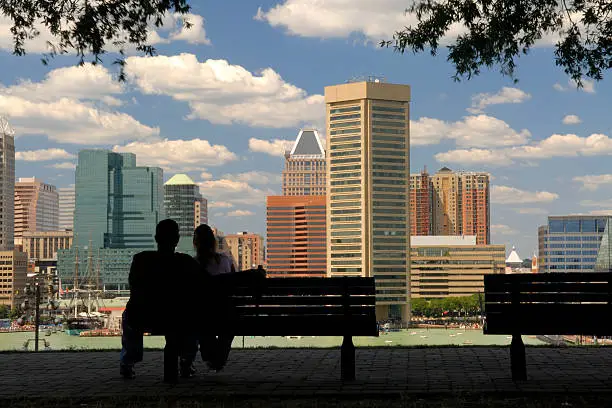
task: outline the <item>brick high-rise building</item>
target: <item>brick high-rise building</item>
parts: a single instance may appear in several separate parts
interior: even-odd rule
[[[282,196],[326,195],[326,171],[325,154],[317,131],[310,129],[301,129],[291,151],[285,152],[285,165],[282,175]]]
[[[22,245],[22,240],[24,232],[36,232],[57,231],[59,228],[59,196],[56,187],[45,183],[33,177],[31,178],[20,178],[15,184],[15,191],[14,195],[15,207],[15,227],[14,240],[16,245]]]
[[[426,170],[418,174],[410,174],[410,224],[411,236],[425,236],[432,235],[432,230],[434,221],[433,204],[433,190],[430,177]]]
[[[225,236],[225,241],[232,257],[237,270],[243,270],[255,268],[259,265],[263,265],[264,261],[264,252],[263,237],[258,234],[245,232],[241,232],[236,234],[230,234]]]
[[[267,214],[267,268],[269,277],[325,277],[327,273],[326,224],[325,196],[268,196],[266,200]]]
[[[2,278],[0,281],[0,305],[6,305],[12,308],[17,304],[16,294],[23,293],[26,283],[28,262],[27,253],[15,250],[9,251],[0,251],[0,274]]]
[[[467,172],[453,172],[450,168],[444,167],[431,177],[431,186],[433,190],[432,215],[433,220],[432,227],[432,235],[441,236],[476,235],[478,245],[490,244],[490,177],[489,173]]]
[[[362,82],[354,82],[325,87],[327,134],[327,164],[328,171],[327,216],[328,276],[360,276],[376,278],[376,313],[379,320],[396,318],[408,323],[410,319],[410,303],[408,285],[410,249],[409,202],[409,117],[410,87],[406,85],[390,84],[374,77]]]

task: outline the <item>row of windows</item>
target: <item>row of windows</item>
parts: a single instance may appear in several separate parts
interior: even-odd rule
[[[549,262],[571,263],[582,263],[580,262],[589,263],[595,263],[597,259],[595,258],[551,258],[550,257]]]
[[[361,217],[354,217],[347,216],[343,217],[332,217],[331,220],[333,222],[346,222],[361,221]]]
[[[352,165],[350,166],[335,166],[331,168],[330,172],[338,172],[342,171],[359,170],[361,169],[361,165]]]
[[[329,205],[332,207],[360,207],[360,202],[358,201],[354,201],[356,202],[350,202],[332,203]]]
[[[392,119],[401,120],[405,120],[405,116],[403,115],[386,114],[378,113],[373,113],[372,116],[373,118]]]
[[[565,232],[569,233],[590,232],[604,232],[607,222],[607,218],[601,218],[599,219],[584,219],[582,220],[578,219],[556,220],[549,220],[549,233],[561,233]]]
[[[372,145],[375,148],[380,148],[399,149],[405,149],[406,146],[405,143],[389,143],[373,142]]]
[[[361,181],[358,179],[354,179],[356,180],[339,180],[331,181],[331,186],[342,185],[348,185],[361,184]]]
[[[407,130],[403,129],[397,129],[377,128],[372,128],[372,132],[375,133],[397,134],[405,134]]]
[[[393,150],[381,150],[375,149],[373,152],[374,155],[396,156],[406,156],[406,152],[402,150],[397,149]]]
[[[362,194],[347,194],[345,195],[333,195],[331,196],[331,200],[335,200],[333,201],[340,200],[360,199]]]
[[[382,199],[397,200],[401,200],[405,201],[406,199],[406,195],[386,194],[374,194],[372,195],[374,199]],[[404,205],[404,203],[401,204]]]
[[[403,108],[398,108],[386,106],[382,106],[376,105],[372,107],[373,112],[374,111],[381,111],[392,112],[405,113],[405,109]]]
[[[373,166],[372,164],[372,169],[377,170],[391,170],[406,171],[406,167],[402,166],[397,166],[381,164],[374,164]]]
[[[578,236],[546,236],[544,237],[544,241],[600,241],[602,238],[602,236],[594,235],[582,235]]]
[[[361,187],[351,187],[341,188],[337,188],[333,187],[335,188],[331,188],[331,193],[337,193],[356,192],[361,191]]]
[[[330,131],[330,135],[347,134],[361,133],[360,132],[360,128],[355,128],[351,129],[333,130]]]
[[[406,188],[404,187],[381,187],[375,186],[373,189],[373,191],[380,192],[393,192],[402,193],[406,191]],[[389,183],[387,184],[391,184],[393,183]]]
[[[359,155],[361,151],[357,150],[349,150],[351,151],[333,152],[329,155],[332,157],[344,156],[348,156]]]
[[[330,117],[330,121],[342,120],[351,119],[360,119],[361,115],[362,114],[350,114],[346,115],[334,116]]]
[[[404,159],[396,159],[384,157],[379,157],[375,155],[373,157],[373,162],[376,163],[391,163],[402,164],[406,164],[406,160]],[[376,168],[375,164],[372,168]],[[386,167],[382,167],[383,170]],[[404,170],[403,167],[402,170]]]
[[[330,114],[340,113],[353,112],[360,111],[362,107],[358,106],[351,106],[353,107],[338,108],[334,108],[330,110]]]
[[[401,137],[388,135],[375,135],[374,134],[373,139],[374,142],[379,141],[395,142],[406,143],[406,141],[407,141],[405,137]]]
[[[599,248],[600,245],[597,243],[581,243],[571,244],[567,243],[569,244],[544,244],[544,248]]]
[[[359,238],[337,238],[331,240],[332,244],[353,244],[357,243],[359,244],[361,243],[361,239]]]
[[[361,250],[361,246],[360,245],[356,245],[338,246],[333,246],[331,247],[332,251],[359,251]]]
[[[352,121],[350,122],[344,122],[334,123],[330,124],[330,128],[349,127],[356,126],[360,126],[362,122],[358,121]]]
[[[545,251],[545,254],[550,256],[551,255],[597,255],[599,251],[595,250],[589,250],[585,251],[575,250],[571,250],[569,251]]]
[[[332,179],[337,178],[359,177],[361,176],[361,172],[352,172],[348,173],[332,173],[331,176]]]
[[[331,231],[331,236],[354,236],[359,235],[362,233],[359,231],[333,231],[332,233]]]
[[[353,157],[355,158],[339,159],[332,159],[331,162],[331,171],[334,171],[335,167],[334,166],[335,164],[352,163],[359,163],[361,162],[361,158],[359,157]]]
[[[357,208],[355,209],[336,210],[331,210],[331,214],[333,215],[348,214],[356,214],[361,212],[361,208]]]
[[[405,122],[398,122],[380,121],[374,120],[373,122],[373,126],[383,126],[398,127],[402,127],[402,128],[406,126]]]
[[[361,140],[361,136],[359,135],[355,136],[337,136],[333,138],[332,143],[332,147],[334,143],[339,143],[351,141],[359,141]]]

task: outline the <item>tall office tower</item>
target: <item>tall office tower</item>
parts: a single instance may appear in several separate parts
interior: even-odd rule
[[[477,235],[477,245],[490,244],[490,194],[489,183],[490,175],[486,173],[464,172],[453,172],[450,168],[444,167],[431,177],[434,192],[433,197],[433,235]]]
[[[549,216],[547,224],[538,228],[539,253],[538,258],[540,263],[539,272],[612,272],[612,249],[609,244],[610,233],[612,232],[612,216],[574,215],[567,216]]]
[[[282,175],[282,195],[287,196],[316,195],[325,195],[326,191],[326,171],[325,154],[317,131],[309,129],[301,129],[291,151],[285,153],[285,166]]]
[[[55,186],[47,184],[33,177],[31,178],[19,178],[15,184],[14,203],[15,208],[14,223],[14,239],[15,245],[22,245],[23,232],[37,232],[56,231],[59,227],[59,197]]]
[[[263,265],[264,255],[263,240],[262,236],[254,233],[240,232],[239,233],[226,235],[225,240],[226,244],[235,264],[236,270],[243,270],[255,268],[259,265]]]
[[[79,276],[86,281],[92,274],[99,275],[101,284],[107,289],[123,291],[127,289],[129,268],[133,254],[145,250],[152,250],[156,248],[154,237],[156,224],[164,218],[163,197],[163,170],[157,167],[136,167],[136,156],[131,153],[116,153],[105,150],[91,150],[79,151],[76,173],[76,198],[73,247],[69,250],[58,251],[58,271],[64,282],[70,282],[75,274],[75,262],[77,251],[79,256]]]
[[[165,216],[176,221],[179,225],[180,237],[179,243],[177,247],[177,251],[190,254],[194,254],[193,241],[193,233],[195,228],[201,224],[207,224],[207,200],[201,197],[199,186],[188,176],[184,174],[176,174],[164,184],[164,200]]]
[[[15,172],[15,156],[14,133],[5,118],[0,116],[0,251],[12,250],[14,246],[14,194]]]
[[[425,236],[432,235],[433,221],[433,190],[431,180],[425,168],[420,174],[410,174],[410,222],[411,236]]]
[[[267,269],[269,277],[327,277],[326,221],[326,196],[268,196],[266,200],[267,216]]]
[[[409,115],[410,87],[406,85],[387,84],[377,79],[325,87],[327,134],[327,167],[328,171],[327,220],[328,276],[363,276],[376,278],[377,318],[383,320],[390,318],[401,318],[405,323],[409,321],[410,313],[408,281],[410,248],[409,235]]]
[[[59,198],[59,229],[64,230],[73,230],[74,226],[75,197],[75,187],[73,185],[72,187],[62,188],[58,188]]]

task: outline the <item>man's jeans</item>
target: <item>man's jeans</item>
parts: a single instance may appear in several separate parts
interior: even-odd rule
[[[122,317],[122,334],[121,339],[122,347],[120,355],[120,361],[121,365],[126,365],[131,366],[143,360],[143,332],[140,330],[134,329],[127,324],[127,310],[124,310]]]

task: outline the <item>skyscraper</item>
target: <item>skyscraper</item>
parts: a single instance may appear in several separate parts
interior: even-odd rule
[[[202,198],[198,185],[188,176],[184,174],[176,174],[164,184],[164,204],[166,217],[174,220],[179,224],[180,238],[177,251],[191,254],[194,252],[193,247],[193,233],[195,228],[201,224],[207,224],[207,200]]]
[[[376,278],[377,319],[400,318],[407,323],[410,316],[408,281],[410,248],[409,237],[409,116],[410,86],[390,84],[375,79],[362,82],[357,82],[325,87],[327,127],[327,165],[328,171],[327,216],[328,276],[363,276]]]
[[[163,197],[163,173],[160,167],[136,167],[136,156],[130,153],[115,153],[105,150],[92,150],[80,150],[76,172],[76,198],[73,249],[58,251],[58,271],[65,282],[70,282],[74,274],[76,252],[79,251],[79,274],[84,280],[91,276],[93,267],[100,268],[99,274],[103,285],[112,290],[127,290],[129,267],[133,254],[145,250],[153,250],[156,246],[154,238],[156,224],[164,218]]]
[[[432,235],[476,235],[478,245],[490,244],[490,177],[489,173],[469,172],[454,172],[448,167],[444,167],[431,177],[433,192],[432,214],[433,220]]]
[[[62,230],[73,230],[74,226],[75,197],[75,188],[73,185],[72,187],[62,188],[58,188],[59,198],[59,228]]]
[[[434,220],[433,215],[433,192],[431,180],[426,170],[418,174],[410,174],[410,222],[411,236],[427,236],[432,234]]]
[[[15,172],[15,155],[14,132],[4,117],[0,117],[0,251],[12,250],[14,246],[14,194]]]
[[[270,196],[266,197],[267,221],[267,269],[269,277],[327,277],[326,217],[325,196],[317,195],[315,196]]]
[[[15,185],[14,201],[15,209],[15,213],[14,218],[15,222],[14,237],[15,245],[22,245],[23,232],[37,232],[56,231],[59,227],[59,197],[55,186],[43,182],[33,177],[31,178],[19,178]]]
[[[282,195],[287,196],[314,195],[325,195],[326,191],[326,171],[325,154],[317,131],[312,129],[301,129],[291,151],[285,152],[285,165],[282,175]]]

